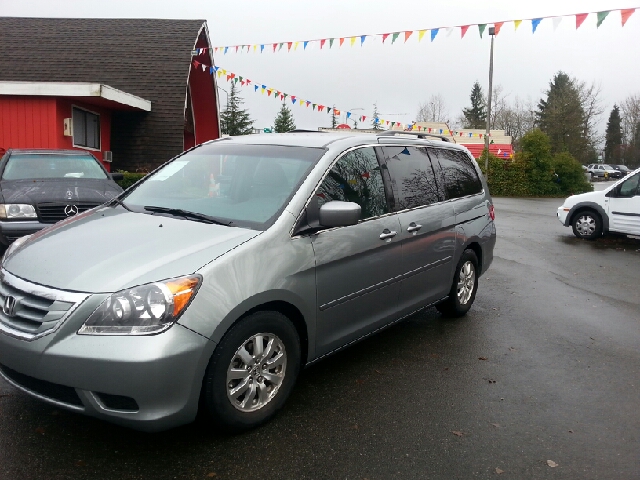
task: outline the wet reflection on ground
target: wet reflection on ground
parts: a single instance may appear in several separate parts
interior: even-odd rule
[[[610,234],[594,240],[588,240],[580,239],[572,235],[558,235],[559,240],[566,244],[573,245],[583,244],[596,249],[608,249],[640,253],[640,239],[630,238],[624,235],[618,235]]]

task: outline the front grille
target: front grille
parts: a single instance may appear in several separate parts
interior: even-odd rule
[[[16,384],[30,391],[47,398],[71,405],[82,407],[83,405],[74,388],[38,379],[15,371],[1,364],[0,369],[4,375]]]
[[[33,339],[55,329],[73,308],[85,299],[88,295],[60,291],[32,284],[16,277],[3,270],[0,274],[0,328],[16,336],[26,339]]]
[[[45,223],[55,223],[75,215],[75,214],[66,215],[65,208],[75,206],[78,210],[77,214],[79,214],[93,208],[99,206],[99,204],[93,203],[41,203],[37,205],[37,212],[40,222]]]

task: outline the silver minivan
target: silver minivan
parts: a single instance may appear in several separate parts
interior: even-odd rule
[[[49,403],[126,426],[155,432],[192,421],[200,409],[218,428],[238,432],[264,423],[284,405],[300,369],[425,307],[434,306],[445,316],[463,316],[473,304],[480,276],[491,266],[496,236],[492,199],[476,162],[465,148],[437,139],[397,132],[371,134],[296,133],[276,135],[252,135],[211,141],[174,158],[110,202],[14,242],[4,255],[0,276],[0,374],[14,386]]]

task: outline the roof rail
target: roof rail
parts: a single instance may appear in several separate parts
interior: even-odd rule
[[[300,129],[296,129],[286,132],[289,133],[326,133],[326,132],[318,130]]]
[[[438,138],[446,142],[451,142],[449,138],[445,136],[427,133],[419,132],[404,131],[394,130],[389,130],[376,134],[376,136],[385,136],[406,135],[410,135],[415,136],[422,139],[426,139],[428,137],[433,137]]]

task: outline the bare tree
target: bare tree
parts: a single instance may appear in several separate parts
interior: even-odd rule
[[[503,86],[499,84],[493,87],[492,97],[492,103],[490,125],[490,129],[504,129],[504,127],[498,126],[499,123],[503,123],[503,119],[509,108],[507,100],[508,94],[504,94],[504,90]]]
[[[634,138],[640,122],[640,94],[632,94],[627,97],[620,105],[622,117],[623,143],[628,144],[633,143]]]
[[[598,132],[596,126],[599,121],[599,117],[604,113],[604,107],[601,98],[601,85],[594,83],[588,84],[585,82],[581,82],[574,78],[573,80],[578,89],[580,101],[582,107],[584,111],[584,122],[583,129],[584,135],[589,141],[591,146],[595,148],[603,143],[604,139],[604,135]]]
[[[530,98],[525,101],[516,96],[512,102],[507,101],[509,94],[503,94],[503,88],[498,85],[494,91],[493,102],[496,106],[495,111],[492,107],[492,120],[491,129],[497,129],[504,130],[506,135],[511,136],[514,145],[517,149],[520,140],[525,134],[533,129],[535,125],[535,116],[533,103]]]
[[[442,95],[438,94],[439,95],[432,95],[428,101],[420,104],[417,115],[417,121],[422,122],[436,122],[449,123],[449,113],[446,104]]]

